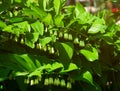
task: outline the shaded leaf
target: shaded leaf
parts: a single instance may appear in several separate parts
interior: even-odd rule
[[[60,43],[56,42],[55,44],[55,48],[59,51],[59,57],[60,63],[61,61],[66,69],[67,67],[68,66],[71,59],[73,55],[73,45],[70,43]]]
[[[96,62],[93,62],[91,66],[92,66],[93,71],[99,76],[101,77],[102,73],[102,69],[99,61],[94,61]]]
[[[33,61],[28,54],[23,54],[19,56],[24,59],[28,66],[30,70],[35,70],[36,68],[36,67]]]

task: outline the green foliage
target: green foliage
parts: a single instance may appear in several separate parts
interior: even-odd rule
[[[30,87],[35,86],[39,86],[41,89],[45,87],[55,90],[56,87],[61,88],[68,90],[75,91],[77,90],[77,85],[81,86],[81,91],[102,91],[106,91],[104,89],[117,91],[120,86],[120,81],[117,81],[117,78],[119,78],[120,69],[119,65],[120,59],[119,61],[120,51],[120,42],[119,38],[120,30],[120,25],[115,24],[114,19],[112,22],[108,22],[104,19],[104,15],[93,15],[85,11],[82,5],[78,2],[74,7],[73,5],[65,6],[65,0],[7,0],[9,1],[2,0],[0,4],[0,65],[0,82],[3,82],[16,79],[16,81],[21,91],[28,91]],[[0,89],[4,89],[4,85],[0,85]],[[12,89],[8,91],[13,91]]]

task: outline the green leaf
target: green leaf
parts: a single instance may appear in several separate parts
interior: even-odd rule
[[[63,21],[62,20],[64,17],[64,15],[57,15],[55,18],[55,25],[59,27],[63,27],[64,25]]]
[[[15,23],[11,25],[6,26],[3,30],[4,31],[14,34],[18,36],[20,35],[18,34],[24,34],[26,32],[30,32],[31,30],[30,26],[27,21],[22,21],[24,22]]]
[[[66,27],[68,28],[78,20],[76,19],[71,19],[67,26]]]
[[[8,78],[8,75],[10,71],[10,69],[7,69],[3,67],[2,68],[0,64],[0,82],[6,80],[4,79]]]
[[[30,9],[24,8],[22,11],[24,16],[39,16],[35,11]]]
[[[15,71],[15,76],[25,76],[29,74],[28,72],[21,72],[17,71],[16,73]]]
[[[76,64],[72,63],[71,62],[66,70],[63,69],[60,73],[66,73],[71,71],[78,70],[79,69]]]
[[[52,65],[52,66],[50,70],[50,72],[52,72],[59,69],[63,68],[63,64],[62,63],[54,62]]]
[[[60,10],[61,0],[54,0],[53,2],[55,11],[56,13],[56,15],[58,15]]]
[[[27,54],[23,54],[19,56],[24,59],[26,63],[26,66],[28,66],[30,70],[35,70],[36,68],[36,67],[33,61],[30,57],[31,56]]]
[[[34,5],[31,5],[31,9],[35,12],[37,13],[35,14],[38,14],[40,19],[44,19],[42,18],[48,14],[42,10],[38,7]]]
[[[15,2],[20,3],[23,1],[21,0],[15,0]]]
[[[38,21],[36,21],[36,22],[31,24],[32,28],[33,28],[34,32],[37,32],[41,35],[43,35],[44,29],[44,25]]]
[[[52,38],[50,37],[47,37],[40,39],[40,42],[42,46],[44,46],[52,41]]]
[[[43,6],[44,10],[46,10],[47,4],[48,2],[49,4],[49,0],[43,0]]]
[[[81,48],[80,53],[85,56],[85,57],[88,61],[92,62],[96,60],[98,60],[98,53],[97,49],[93,47],[88,47],[90,48],[82,49]]]
[[[0,22],[0,27],[3,28],[7,26],[5,22],[1,21]]]
[[[61,45],[64,49],[68,55],[69,58],[71,59],[73,55],[73,45],[72,45],[69,43],[61,43]]]
[[[89,13],[88,12],[84,12],[84,13],[78,15],[77,18],[79,24],[84,24],[82,25],[86,24],[90,24],[90,26],[93,21],[94,21],[95,17]],[[84,26],[83,25],[83,27],[84,27]]]
[[[49,13],[42,19],[42,23],[43,22],[47,25],[52,25],[53,23],[52,15]]]
[[[73,45],[70,43],[60,43],[56,42],[55,44],[55,48],[58,50],[59,54],[59,57],[60,63],[61,61],[66,69],[67,67],[68,66],[71,59],[72,59],[73,53]]]
[[[35,41],[36,43],[39,37],[39,33],[26,33],[25,44],[30,47],[33,48],[35,47]]]
[[[26,60],[25,60],[21,57],[20,56],[20,55],[15,54],[13,55],[9,55],[11,56],[11,60],[13,60],[19,65],[17,66],[21,65],[20,66],[24,68],[22,69],[26,69],[23,71],[31,71],[32,70],[30,66],[29,67],[29,63],[27,64]],[[29,61],[29,60],[28,59],[28,61]],[[14,63],[14,62],[13,61],[13,63]],[[15,69],[15,68],[14,67],[14,69]],[[18,71],[19,71],[19,70],[18,69]]]
[[[20,29],[19,32],[22,33],[26,32],[30,32],[31,30],[29,23],[26,21],[25,21],[18,23],[14,23],[14,26],[16,26]],[[15,33],[15,30],[14,31]]]
[[[112,37],[108,34],[104,34],[102,38],[107,44],[112,45],[113,45],[114,41]]]
[[[21,77],[16,77],[16,80],[19,87],[21,91],[26,91],[27,89],[27,87],[28,85],[24,83],[25,77],[23,76]]]
[[[99,61],[94,61],[96,62],[93,62],[91,66],[92,66],[92,68],[96,74],[100,77],[101,77],[102,73],[102,69],[101,65]]]
[[[77,17],[81,14],[85,13],[85,9],[84,8],[80,3],[76,3],[75,9],[74,13],[75,12],[76,17]]]
[[[119,39],[115,41],[115,45],[116,45],[118,51],[120,51],[120,40]]]
[[[42,73],[42,69],[41,71],[39,68],[35,70],[28,75],[28,77],[31,77],[36,76],[41,77]],[[38,71],[38,69],[39,69],[39,70]]]
[[[88,31],[89,34],[95,34],[99,32],[102,33],[104,33],[106,28],[106,24],[105,26],[104,23],[105,21],[102,19],[96,19],[89,30]]]
[[[86,81],[89,81],[87,82],[93,84],[93,79],[92,74],[88,71],[87,71],[83,73],[82,76]]]
[[[82,90],[83,91],[102,91],[100,86],[96,83],[94,81],[94,85],[93,83],[92,85],[87,83],[81,84]]]
[[[10,18],[10,20],[8,20],[12,23],[18,22],[22,22],[23,20],[23,18],[19,17],[13,17],[15,18]]]

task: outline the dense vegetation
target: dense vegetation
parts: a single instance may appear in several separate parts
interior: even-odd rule
[[[106,16],[106,11],[102,11],[95,15],[89,14],[91,13],[86,12],[80,3],[76,3],[76,5],[65,6],[65,0],[0,0],[0,90],[7,91],[38,91],[42,90],[49,91],[68,91],[66,90],[73,91],[118,91],[120,88],[120,77],[119,79],[120,71],[120,26],[115,23],[116,22],[112,14],[107,12]]]

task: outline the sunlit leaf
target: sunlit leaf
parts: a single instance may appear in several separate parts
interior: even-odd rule
[[[93,84],[93,79],[92,74],[88,71],[87,71],[83,73],[82,76],[82,77],[90,83]]]
[[[15,0],[15,2],[20,3],[23,1],[21,0]]]
[[[61,0],[54,0],[53,2],[55,11],[57,16],[58,13],[59,15],[60,8]]]
[[[55,17],[55,22],[56,26],[57,26],[59,27],[64,26],[64,24],[62,20],[64,17],[64,15],[59,15]]]
[[[75,7],[75,14],[77,18],[80,14],[81,14],[85,12],[85,10],[83,6],[79,3],[77,3]]]
[[[42,46],[44,46],[52,41],[52,38],[50,37],[47,37],[40,39],[40,42]]]
[[[71,71],[78,70],[78,68],[76,64],[72,63],[71,62],[66,70],[63,69],[61,72],[62,73],[70,72]]]
[[[94,62],[92,61],[98,60],[98,56],[99,58],[98,53],[98,52],[96,48],[92,47],[88,47],[90,48],[82,49],[81,48],[80,53],[85,56],[85,58],[89,61]]]
[[[62,63],[54,62],[52,65],[51,70],[50,68],[50,72],[63,68],[63,64]]]
[[[34,32],[37,32],[41,35],[43,35],[44,29],[44,25],[38,21],[36,22],[31,24],[32,28],[33,28]]]
[[[105,32],[106,26],[104,24],[104,20],[102,19],[96,19],[89,30],[88,29],[88,33],[93,34],[99,33],[97,32],[104,33]]]
[[[38,39],[39,37],[39,33],[27,33],[26,36],[25,40],[25,44],[30,47],[33,48],[35,47],[35,43]]]
[[[15,76],[25,76],[29,74],[28,72],[19,72],[19,71],[15,73]]]
[[[53,23],[52,17],[50,13],[49,13],[41,20],[47,25],[52,25]]]
[[[42,10],[38,7],[34,5],[31,5],[31,9],[35,12],[37,13],[35,14],[38,14],[40,19],[41,19],[48,14]]]
[[[3,28],[7,26],[5,22],[1,21],[0,22],[0,27]]]

